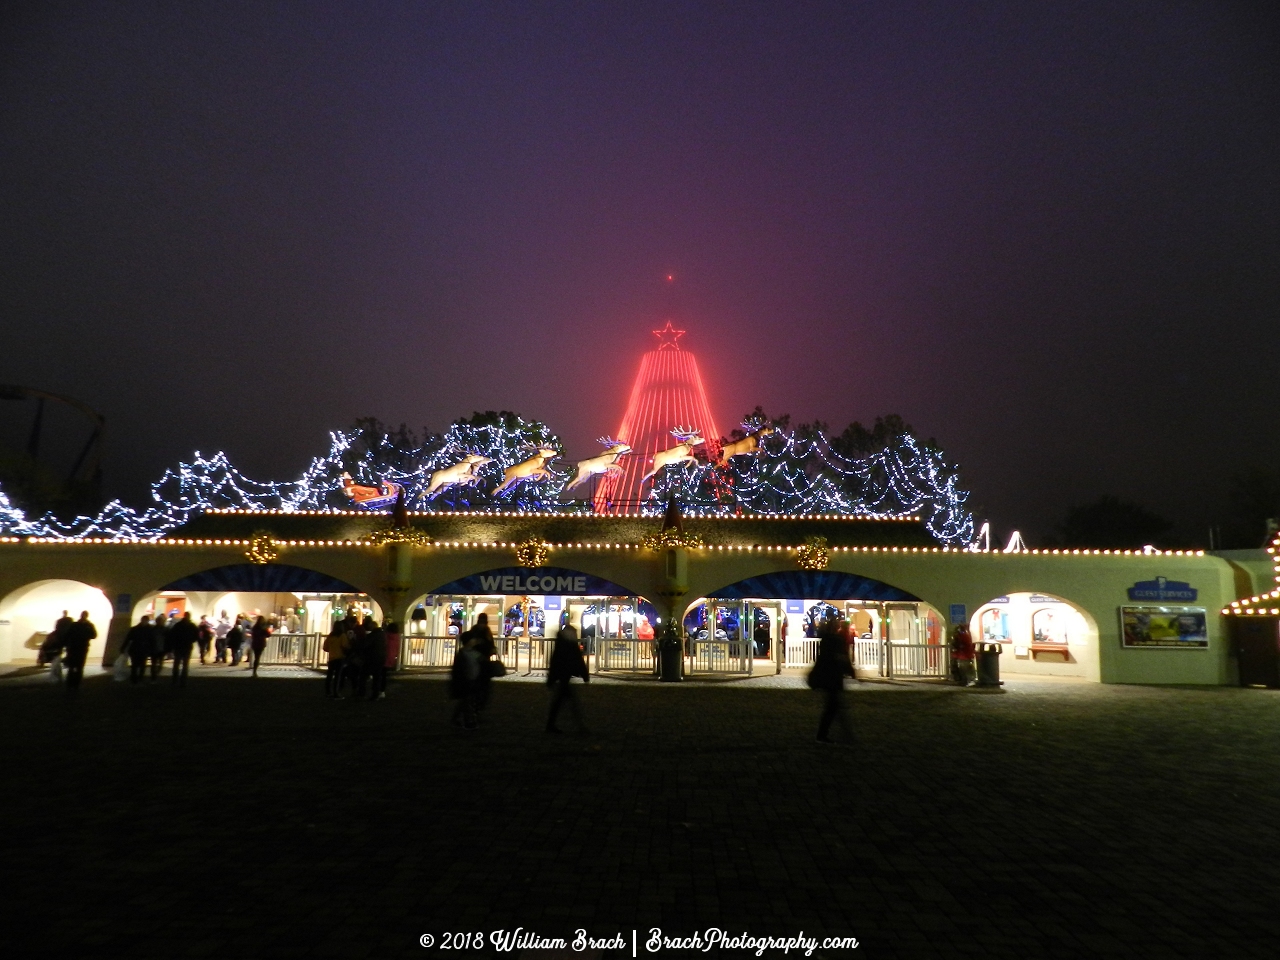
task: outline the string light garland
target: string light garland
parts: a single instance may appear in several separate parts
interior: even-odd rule
[[[0,491],[0,535],[54,541],[156,541],[202,513],[243,514],[364,515],[343,491],[343,474],[369,487],[389,482],[404,487],[406,509],[417,515],[510,516],[592,516],[591,500],[564,500],[561,492],[575,473],[573,464],[552,459],[543,478],[517,481],[506,493],[496,494],[506,469],[524,461],[538,448],[564,451],[561,442],[545,425],[507,412],[455,422],[443,435],[434,435],[413,447],[387,434],[372,436],[365,430],[331,432],[328,453],[314,459],[296,482],[261,482],[244,477],[222,452],[207,459],[197,452],[191,463],[179,463],[151,487],[152,505],[140,511],[113,500],[97,515],[63,522],[51,514],[31,520]],[[853,460],[838,454],[821,431],[791,432],[780,430],[762,438],[754,455],[734,457],[724,466],[701,463],[691,469],[670,467],[657,477],[638,513],[660,516],[669,497],[679,498],[686,518],[842,519],[921,521],[943,545],[966,545],[973,539],[974,519],[965,506],[969,494],[959,488],[957,467],[947,464],[940,452],[903,433],[881,450]],[[487,460],[476,468],[476,480],[430,491],[432,474],[457,464],[469,455]],[[372,533],[363,543],[391,542]]]
[[[413,526],[405,527],[387,526],[372,531],[367,537],[363,538],[365,542],[376,545],[397,544],[406,544],[416,546],[430,546],[434,540],[424,531]]]
[[[702,549],[705,545],[703,539],[700,535],[683,531],[673,528],[668,528],[658,533],[647,535],[642,538],[641,544],[644,548],[652,550],[660,550],[665,548],[680,547],[692,549]]]

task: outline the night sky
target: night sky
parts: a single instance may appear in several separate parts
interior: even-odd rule
[[[597,436],[616,430],[648,334],[672,311],[701,364],[717,418],[726,428],[754,406],[842,426],[896,411],[960,462],[978,514],[1002,531],[1046,532],[1068,505],[1111,493],[1143,502],[1202,540],[1234,470],[1251,462],[1280,466],[1275,394],[1280,311],[1280,43],[1270,5],[1075,0],[1069,3],[692,4],[88,3],[10,5],[0,22],[0,380],[75,395],[108,417],[107,493],[141,503],[148,483],[179,459],[224,449],[249,476],[292,480],[327,443],[326,433],[364,415],[438,429],[474,410],[512,409],[558,430],[574,458],[595,454]]]

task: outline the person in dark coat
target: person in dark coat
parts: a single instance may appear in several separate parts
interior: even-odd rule
[[[141,681],[146,674],[147,667],[155,637],[150,617],[144,614],[137,623],[126,633],[121,652],[128,654],[131,666],[131,683],[136,684]]]
[[[253,676],[257,676],[261,657],[266,648],[267,640],[270,635],[271,631],[267,624],[265,617],[259,616],[251,629],[251,649],[253,657],[252,670]]]
[[[481,663],[476,649],[477,643],[477,635],[473,627],[458,636],[458,644],[451,668],[450,685],[450,696],[455,702],[452,720],[453,724],[472,731],[477,727],[474,696],[476,681],[481,672]]]
[[[344,670],[349,641],[341,621],[335,621],[332,629],[324,644],[324,649],[327,655],[327,663],[325,681],[325,698],[341,699],[341,680]]]
[[[215,638],[215,632],[213,626],[209,621],[207,615],[201,617],[200,622],[197,626],[200,661],[202,665],[206,664],[210,647]]]
[[[491,664],[496,654],[496,644],[492,632],[489,627],[487,613],[480,613],[472,630],[475,640],[475,650],[479,663],[479,674],[475,682],[473,693],[477,720],[489,702],[493,677]]]
[[[231,654],[231,666],[237,666],[240,662],[245,639],[242,619],[238,615],[233,625],[226,637],[226,645]]]
[[[173,662],[172,683],[184,686],[189,669],[189,662],[192,655],[193,648],[199,639],[199,629],[191,619],[191,615],[189,610],[169,628],[169,639]]]
[[[150,652],[150,678],[152,682],[156,681],[161,673],[163,662],[168,651],[168,620],[164,612],[158,612],[155,618],[153,626],[153,641]]]
[[[580,731],[585,733],[586,729],[578,702],[571,684],[573,676],[581,677],[584,683],[589,682],[589,673],[576,630],[572,625],[566,625],[559,630],[554,645],[548,668],[547,681],[553,692],[546,728],[547,733],[557,734],[561,732],[556,725],[557,716],[564,705],[568,704]]]
[[[367,633],[365,643],[365,672],[370,677],[369,700],[385,698],[385,693],[387,669],[386,664],[387,657],[388,637],[385,629],[374,622],[372,627]],[[387,626],[394,626],[388,619]]]
[[[832,724],[838,717],[845,739],[852,741],[853,737],[852,730],[843,708],[843,687],[845,677],[855,677],[846,644],[836,620],[825,620],[819,630],[820,642],[817,657],[809,679],[810,686],[814,689],[823,691],[825,695],[824,709],[820,719],[816,740],[821,743],[832,743],[829,735]]]
[[[64,645],[66,661],[66,685],[69,690],[78,688],[81,680],[90,644],[98,635],[96,628],[89,619],[89,611],[83,611],[79,619],[64,630]]]

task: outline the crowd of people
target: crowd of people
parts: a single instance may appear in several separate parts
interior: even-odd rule
[[[137,684],[149,676],[152,683],[160,677],[165,659],[173,660],[172,683],[185,686],[191,658],[198,651],[200,664],[207,664],[212,652],[213,663],[239,666],[242,660],[248,663],[255,677],[272,628],[264,616],[250,617],[241,613],[232,621],[224,612],[216,623],[211,623],[208,616],[201,616],[197,624],[188,610],[179,617],[158,613],[153,618],[146,614],[126,633],[119,655],[129,665],[131,682]]]
[[[323,646],[327,656],[325,696],[334,699],[345,699],[348,685],[354,698],[382,699],[386,697],[387,677],[399,656],[400,636],[398,625],[388,619],[379,625],[373,617],[358,617],[355,611],[349,611],[345,618],[335,623]]]
[[[232,621],[224,612],[216,624],[203,615],[196,623],[188,610],[179,617],[145,615],[126,633],[116,665],[117,679],[125,679],[121,669],[126,665],[131,684],[159,680],[165,659],[172,659],[172,684],[184,686],[195,651],[204,665],[212,651],[214,664],[238,665],[249,660],[255,678],[273,626],[262,616],[239,615]],[[356,698],[385,699],[388,677],[400,652],[399,627],[389,619],[382,623],[351,610],[337,622],[323,644],[327,657],[325,696],[334,699]],[[492,680],[505,674],[486,614],[480,613],[472,627],[460,634],[449,677],[449,692],[454,704],[451,723],[465,730],[476,730],[490,702]],[[848,622],[835,616],[821,621],[817,656],[808,677],[808,686],[825,694],[816,741],[831,744],[831,726],[838,723],[846,741],[854,737],[843,703],[844,680],[855,676],[850,655],[853,638]],[[590,675],[576,629],[569,624],[559,629],[548,665],[546,683],[553,689],[545,732],[559,735],[558,716],[567,706],[581,732],[587,730],[571,682],[576,676],[589,683]],[[73,690],[79,686],[91,641],[99,635],[86,610],[74,621],[65,610],[40,651],[39,662],[50,664],[59,675],[65,665],[66,686]],[[963,669],[972,662],[973,646],[966,630],[958,630],[952,645],[953,669],[961,683],[971,682],[971,674]]]

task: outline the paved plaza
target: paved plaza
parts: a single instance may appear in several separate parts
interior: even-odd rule
[[[1280,930],[1274,892],[1280,888],[1280,693],[1262,690],[1145,688],[1021,681],[997,695],[928,685],[861,683],[847,695],[857,740],[850,748],[814,744],[819,699],[794,678],[715,684],[593,683],[581,692],[590,734],[544,735],[547,692],[539,683],[498,681],[487,722],[474,734],[451,728],[444,684],[437,678],[401,678],[382,702],[326,701],[321,680],[297,670],[267,670],[256,680],[225,668],[204,668],[180,691],[163,682],[136,688],[92,675],[76,695],[29,675],[0,678],[0,728],[9,764],[4,788],[6,954],[15,957],[437,957],[445,933],[484,932],[492,956],[491,931],[521,928],[543,938],[624,934],[622,951],[513,949],[505,956],[630,956],[633,929],[642,955],[652,927],[682,938],[713,927],[756,937],[857,937],[859,947],[813,951],[823,957],[1275,957]]]

